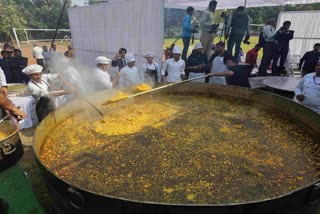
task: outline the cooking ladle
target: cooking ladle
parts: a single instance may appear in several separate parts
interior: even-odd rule
[[[130,95],[126,97],[122,97],[118,99],[110,100],[109,100],[102,105],[104,105],[115,102],[125,99],[126,99],[138,96],[145,94],[162,89],[176,85],[181,84],[195,80],[199,79],[203,79],[204,78],[209,77],[209,75],[205,75],[203,76],[197,77],[185,80],[178,82],[171,83],[163,86],[157,87],[153,89],[146,91],[141,92],[131,95]]]
[[[81,95],[81,99],[82,97],[83,99],[84,100],[91,106],[103,117],[104,117],[104,114],[101,112],[103,111],[101,111],[90,101],[83,95]]]

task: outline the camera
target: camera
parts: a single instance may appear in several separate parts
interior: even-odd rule
[[[243,43],[249,45],[250,45],[250,42],[247,40],[243,40]]]

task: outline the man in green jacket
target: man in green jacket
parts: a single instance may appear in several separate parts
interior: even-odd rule
[[[250,24],[249,26],[250,19],[243,6],[239,6],[234,13],[230,15],[228,23],[226,29],[225,36],[226,40],[229,37],[227,48],[227,53],[231,55],[232,55],[232,51],[234,46],[235,46],[235,54],[233,55],[235,59],[238,59],[240,49],[241,45],[241,41],[242,41],[245,34],[246,34],[246,36],[243,42],[247,44],[250,44],[248,40],[249,40],[250,36],[250,29],[249,31]]]

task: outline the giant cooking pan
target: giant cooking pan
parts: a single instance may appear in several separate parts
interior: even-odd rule
[[[246,203],[241,203],[214,205],[204,205],[168,204],[130,200],[103,195],[98,193],[86,190],[80,186],[76,186],[63,180],[56,175],[42,163],[39,157],[39,152],[45,139],[55,127],[65,120],[71,115],[83,110],[88,105],[79,99],[71,102],[52,113],[41,122],[35,132],[33,148],[40,167],[46,180],[49,191],[55,203],[56,212],[61,213],[165,213],[206,213],[265,214],[269,213],[278,214],[317,214],[319,209],[320,189],[320,180],[275,198],[268,198],[263,200]],[[197,83],[188,83],[174,86],[155,93],[173,93],[211,95],[224,95],[252,101],[264,105],[289,116],[295,120],[304,124],[307,128],[312,129],[316,136],[320,136],[320,115],[301,105],[292,101],[277,95],[257,90],[233,86],[227,86]],[[98,104],[110,98],[110,92],[103,91],[88,98]]]

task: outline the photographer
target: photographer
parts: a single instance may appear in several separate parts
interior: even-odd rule
[[[277,41],[277,46],[275,59],[273,63],[274,69],[275,67],[276,75],[286,74],[285,73],[285,69],[284,64],[288,54],[289,48],[289,44],[290,40],[292,40],[294,35],[294,31],[290,30],[289,29],[291,25],[291,23],[290,21],[286,21],[282,24],[284,25],[277,31],[277,33],[275,37]],[[277,63],[280,56],[280,64],[278,68]]]
[[[112,61],[111,64],[112,67],[117,67],[118,65],[119,71],[124,67],[127,65],[125,58],[125,56],[127,52],[128,51],[124,48],[120,48],[118,52]]]
[[[239,6],[234,13],[230,15],[228,23],[226,28],[225,37],[227,39],[229,38],[228,42],[227,49],[228,54],[232,55],[232,51],[234,46],[235,46],[235,50],[234,59],[238,59],[241,43],[242,40],[246,44],[250,44],[249,40],[250,36],[250,29],[249,31],[250,24],[249,26],[250,19],[243,6]],[[244,40],[243,39],[243,38],[246,33],[246,36]],[[230,32],[230,28],[231,28],[231,32]]]
[[[189,47],[192,33],[196,32],[198,32],[193,29],[191,21],[192,20],[192,16],[194,11],[194,8],[190,6],[186,10],[187,13],[185,17],[184,16],[183,25],[182,33],[181,35],[183,42],[184,47],[182,53],[182,58],[185,62],[186,61],[188,49]]]
[[[202,15],[201,15],[199,23],[200,23],[200,31],[201,29],[200,41],[203,47],[208,59],[209,59],[211,54],[213,41],[214,39],[214,35],[218,26],[218,24],[215,24],[213,14],[215,10],[217,5],[217,1],[214,0],[210,1],[210,2],[207,10],[203,11]]]

